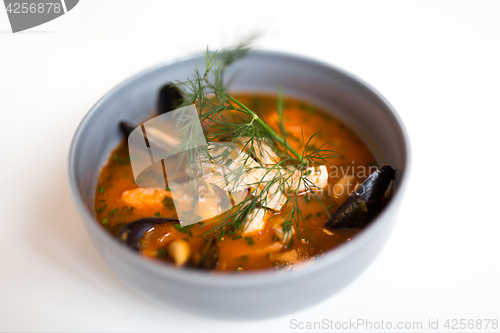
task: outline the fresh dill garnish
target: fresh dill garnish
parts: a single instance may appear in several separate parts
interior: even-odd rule
[[[196,104],[200,121],[205,131],[205,138],[208,144],[224,142],[229,144],[225,152],[218,155],[209,149],[190,149],[182,159],[189,161],[196,174],[201,168],[198,155],[203,154],[211,161],[223,159],[227,167],[235,161],[228,156],[235,150],[243,152],[239,165],[224,176],[237,189],[244,176],[256,170],[263,174],[263,178],[250,185],[254,188],[246,198],[234,204],[233,208],[223,213],[213,228],[205,232],[204,235],[222,230],[219,237],[223,238],[224,232],[229,235],[236,235],[233,240],[240,239],[249,217],[260,207],[267,207],[268,200],[280,189],[287,199],[281,208],[280,222],[284,232],[283,241],[289,248],[293,245],[292,225],[294,225],[299,238],[299,222],[305,220],[299,209],[299,194],[305,191],[317,198],[315,185],[307,178],[312,172],[311,168],[329,158],[337,156],[336,152],[324,148],[324,144],[317,147],[317,132],[309,138],[298,139],[304,148],[300,154],[288,141],[289,133],[285,130],[284,101],[283,92],[279,86],[277,92],[276,118],[277,132],[259,116],[259,110],[254,110],[237,99],[228,92],[228,83],[232,79],[225,77],[227,67],[246,55],[250,49],[248,40],[233,48],[220,52],[210,52],[207,47],[204,70],[195,69],[193,78],[175,84],[184,97],[181,107]],[[275,163],[270,164],[262,161],[256,166],[255,159],[265,144],[280,159]],[[190,140],[197,140],[188,135],[188,142],[181,145],[196,147]],[[250,245],[254,243],[252,237],[245,237],[246,243]],[[192,128],[189,123],[182,126],[187,131]],[[257,103],[250,103],[251,108],[259,107]],[[318,199],[328,216],[329,212]],[[210,184],[202,183],[209,189]],[[199,182],[205,182],[202,177]]]
[[[114,209],[107,214],[110,216],[116,213],[117,211],[118,213],[119,208],[116,208]]]

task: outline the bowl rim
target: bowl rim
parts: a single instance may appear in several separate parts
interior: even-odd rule
[[[85,201],[80,195],[77,184],[75,166],[76,148],[83,131],[89,120],[100,108],[103,103],[114,96],[116,92],[144,76],[159,69],[181,63],[188,62],[205,57],[205,53],[198,53],[182,57],[177,57],[146,68],[131,76],[114,87],[98,100],[83,117],[75,131],[70,144],[67,164],[70,189],[74,200],[87,228],[87,233],[96,232],[102,234],[117,251],[121,252],[130,260],[145,268],[163,276],[179,281],[190,282],[207,286],[243,287],[256,286],[293,279],[316,272],[344,258],[355,251],[376,234],[376,227],[390,212],[397,209],[395,202],[400,201],[409,181],[411,166],[411,147],[408,132],[399,114],[389,101],[379,92],[365,81],[341,68],[326,62],[305,56],[283,52],[258,49],[250,50],[250,54],[261,56],[282,57],[323,67],[327,69],[336,71],[361,85],[382,102],[390,112],[389,114],[398,126],[404,140],[404,146],[406,151],[405,166],[397,191],[392,199],[373,221],[348,242],[345,242],[337,247],[313,259],[314,264],[307,264],[310,260],[305,261],[302,268],[284,271],[269,269],[247,271],[243,274],[231,274],[227,272],[217,272],[186,268],[180,269],[172,265],[168,265],[157,260],[147,260],[140,254],[121,243],[97,223],[94,215],[86,209]]]

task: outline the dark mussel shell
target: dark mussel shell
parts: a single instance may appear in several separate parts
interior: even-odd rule
[[[160,88],[158,95],[157,104],[157,110],[158,114],[163,114],[170,111],[174,110],[179,107],[183,99],[182,95],[176,86],[169,82]]]
[[[395,170],[390,166],[387,165],[380,168],[369,176],[351,195],[331,216],[326,225],[326,229],[332,230],[342,228],[363,228],[375,218],[382,208],[384,195],[395,177]]]
[[[124,243],[138,252],[141,240],[145,233],[153,227],[160,224],[173,223],[179,223],[179,220],[175,219],[167,218],[145,218],[126,224],[119,232],[117,238]]]
[[[132,124],[126,121],[121,121],[119,124],[121,130],[125,137],[128,137],[130,134],[135,128],[136,127]]]
[[[162,114],[176,109],[181,103],[184,98],[176,86],[169,82],[162,86],[158,92],[157,103],[157,113]],[[137,127],[129,122],[125,121],[121,121],[119,124],[120,129],[126,138],[128,137],[132,131]]]

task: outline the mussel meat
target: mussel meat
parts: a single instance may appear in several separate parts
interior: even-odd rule
[[[386,165],[381,167],[367,178],[351,195],[331,216],[326,225],[326,229],[331,230],[342,228],[362,228],[369,224],[377,215],[383,207],[383,201],[384,195],[395,177],[395,170],[390,166]]]
[[[206,239],[206,243],[203,249],[200,254],[200,256],[191,260],[189,266],[197,268],[206,269],[214,269],[218,261],[219,256],[218,248],[215,237],[210,239]]]
[[[142,238],[146,232],[156,225],[170,223],[179,223],[179,220],[175,219],[167,218],[144,218],[127,224],[120,230],[117,238],[133,249],[138,251]]]

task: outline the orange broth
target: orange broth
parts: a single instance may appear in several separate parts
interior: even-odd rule
[[[294,240],[292,247],[274,251],[269,250],[276,241],[270,223],[266,223],[263,229],[255,232],[246,237],[235,239],[231,236],[218,239],[219,259],[214,270],[225,271],[240,271],[270,268],[288,268],[307,259],[311,259],[350,240],[359,230],[349,229],[330,231],[323,229],[329,217],[322,207],[328,207],[331,213],[341,205],[345,198],[337,196],[331,190],[342,176],[341,171],[359,176],[354,170],[374,165],[374,157],[366,145],[349,129],[339,121],[331,117],[324,111],[300,100],[286,97],[284,105],[284,123],[288,141],[299,153],[304,149],[302,135],[306,140],[317,132],[318,139],[316,147],[326,144],[323,149],[330,149],[338,152],[337,157],[328,159],[326,164],[329,171],[328,187],[324,191],[316,193],[317,197],[305,194],[299,196],[299,207],[304,220],[299,223],[299,230],[293,234]],[[122,193],[136,188],[128,155],[127,143],[124,139],[112,153],[106,165],[102,168],[96,189],[94,207],[96,219],[106,228],[116,236],[122,226],[138,219],[157,216],[175,218],[176,214],[175,209],[162,204],[137,207],[129,206],[121,200]],[[196,224],[186,232],[181,232],[172,225],[160,225],[152,228],[144,236],[140,247],[141,253],[149,258],[157,258],[161,249],[165,249],[174,239],[184,239],[189,245],[194,256],[200,253],[205,243],[203,233],[213,228],[216,222],[204,221],[204,224]],[[263,117],[269,126],[279,133],[275,120],[277,116],[275,96],[263,94],[252,94],[238,93],[233,96]],[[283,209],[277,213],[267,209],[266,218],[280,219]],[[369,174],[363,174],[355,180],[361,184]],[[167,256],[159,259],[170,262]],[[338,172],[329,172],[335,168]]]

